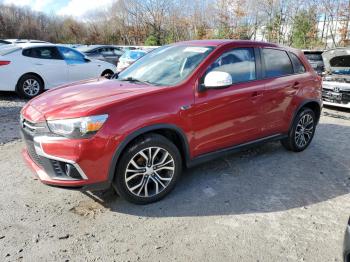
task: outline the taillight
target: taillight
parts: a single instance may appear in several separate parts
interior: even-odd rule
[[[11,61],[0,61],[0,66],[2,66],[7,65],[11,63]]]

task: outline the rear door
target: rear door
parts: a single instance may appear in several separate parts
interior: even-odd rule
[[[262,128],[262,136],[267,136],[285,132],[288,130],[289,124],[288,110],[292,102],[293,98],[303,84],[303,78],[302,74],[306,72],[305,68],[302,66],[300,74],[295,74],[292,61],[287,51],[275,48],[261,48],[263,75],[265,86],[261,110],[264,121]]]
[[[33,68],[27,70],[31,71],[38,72],[45,81],[45,88],[49,88],[57,86],[64,84],[68,82],[68,69],[66,64],[62,57],[55,46],[48,46],[44,47],[39,47],[27,48],[23,50],[22,55],[29,61]]]
[[[211,71],[223,71],[229,73],[233,80],[233,85],[222,89],[213,89],[197,92],[195,99],[195,105],[193,119],[193,123],[196,145],[194,154],[198,155],[240,144],[257,139],[259,136],[261,126],[260,119],[260,107],[264,86],[258,79],[256,64],[257,57],[254,48],[248,47],[230,49],[221,54],[211,66],[207,70],[202,79]]]
[[[68,67],[68,77],[70,82],[78,81],[96,77],[100,76],[101,66],[97,63],[93,62],[89,59],[85,59],[84,55],[77,51],[73,49],[64,47],[59,47],[59,50],[65,61]]]

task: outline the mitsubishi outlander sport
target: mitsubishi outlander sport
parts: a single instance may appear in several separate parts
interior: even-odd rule
[[[151,52],[111,79],[102,78],[75,83],[50,90],[30,101],[21,111],[21,130],[26,146],[23,156],[43,183],[54,186],[84,190],[104,189],[112,186],[120,196],[133,203],[144,204],[160,200],[173,189],[183,169],[243,148],[271,140],[279,140],[286,149],[296,152],[305,150],[312,141],[321,110],[321,80],[300,51],[268,43],[250,41],[210,40],[204,41],[190,41],[164,46]]]

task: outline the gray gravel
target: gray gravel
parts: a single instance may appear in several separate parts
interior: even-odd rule
[[[18,138],[18,112],[25,102],[12,96],[0,93],[1,142],[0,149],[2,188],[0,192],[0,261],[341,261],[343,233],[349,216],[350,200],[350,112],[325,109],[313,143],[306,151],[297,154],[285,151],[278,143],[269,143],[254,149],[213,161],[186,171],[175,190],[163,201],[146,206],[135,206],[120,199],[111,191],[88,194],[48,187],[40,183],[19,157],[24,144]]]

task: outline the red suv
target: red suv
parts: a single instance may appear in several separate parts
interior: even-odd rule
[[[304,150],[312,140],[321,113],[321,80],[300,51],[268,43],[249,41],[211,40],[207,41],[189,41],[161,47],[148,54],[110,80],[102,78],[76,83],[50,90],[29,102],[21,111],[21,127],[24,140],[27,146],[23,152],[26,160],[34,169],[42,182],[48,185],[85,190],[102,189],[113,186],[119,195],[134,203],[143,204],[159,200],[172,190],[183,169],[233,151],[267,141],[280,140],[286,149],[297,152]]]

